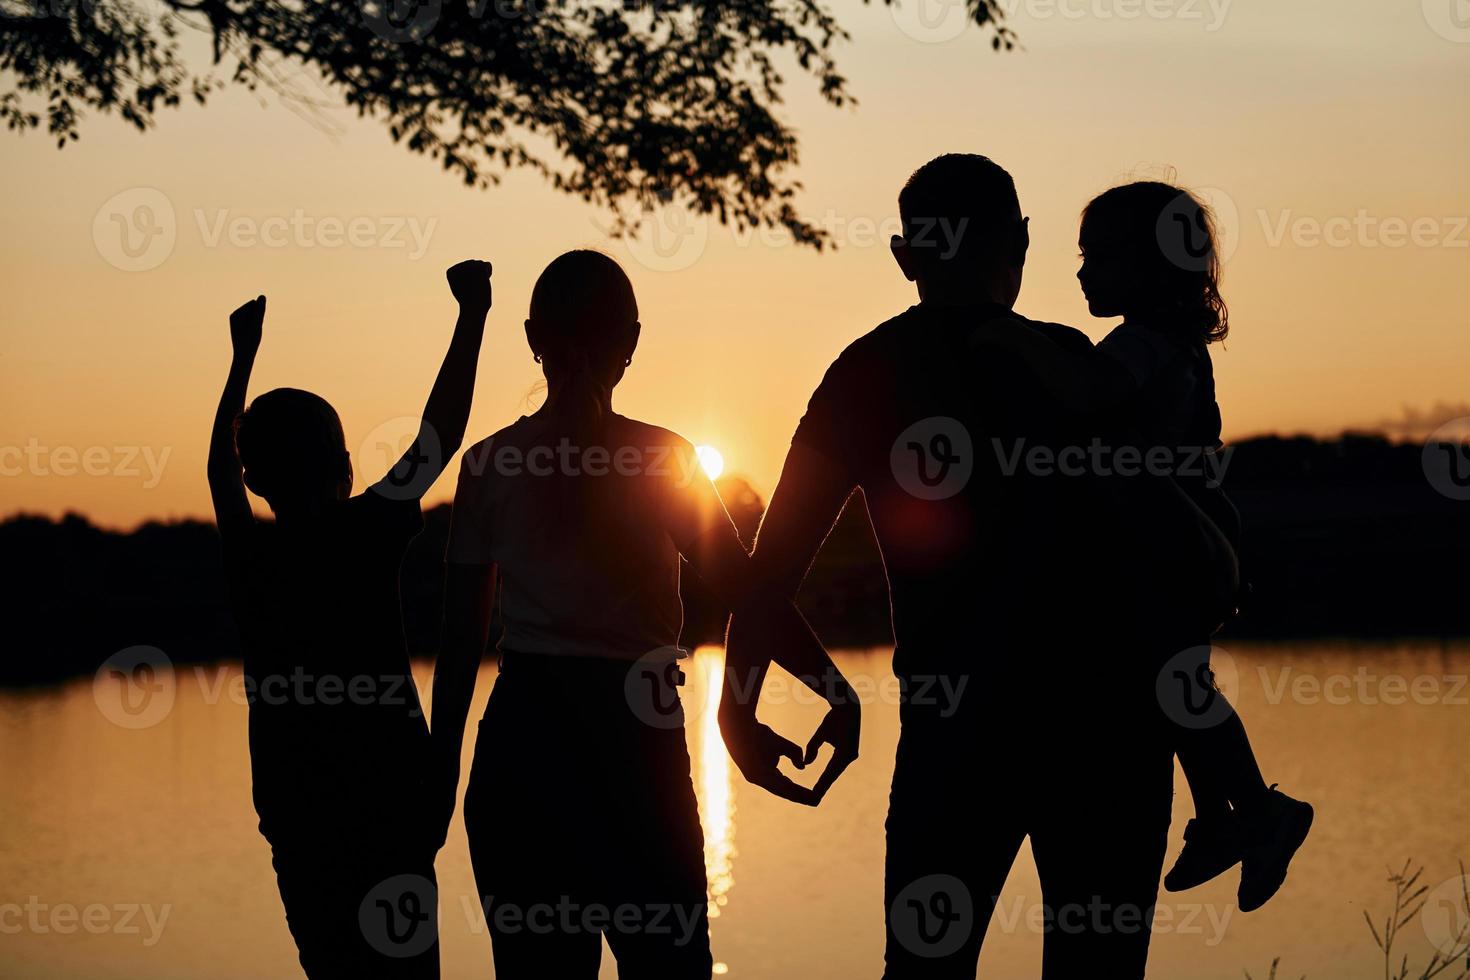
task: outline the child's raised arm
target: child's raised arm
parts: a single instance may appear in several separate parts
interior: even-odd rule
[[[241,466],[234,443],[234,422],[244,409],[245,397],[255,358],[261,341],[266,298],[262,295],[242,305],[231,314],[229,321],[233,352],[231,365],[214,420],[207,465],[208,479],[219,532],[227,547],[254,521],[243,481]]]
[[[445,274],[451,290],[459,305],[459,314],[450,344],[425,406],[418,434],[406,453],[378,483],[392,485],[392,496],[403,498],[405,490],[415,491],[420,498],[438,478],[462,445],[471,406],[486,318],[491,306],[491,263],[478,260],[467,260],[450,268]]]

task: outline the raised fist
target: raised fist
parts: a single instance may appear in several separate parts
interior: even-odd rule
[[[492,300],[491,283],[492,266],[490,262],[481,260],[467,260],[454,265],[446,271],[446,278],[452,293],[463,310],[485,312],[490,309]]]
[[[231,313],[229,322],[232,344],[236,353],[254,354],[260,345],[267,297],[260,295],[242,305]]]

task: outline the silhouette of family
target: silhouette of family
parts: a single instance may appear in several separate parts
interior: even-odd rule
[[[303,390],[279,389],[245,400],[267,302],[258,296],[229,317],[234,356],[214,423],[208,468],[232,604],[245,641],[254,799],[303,971],[315,977],[438,977],[435,865],[459,797],[463,741],[476,681],[493,632],[499,669],[477,734],[463,800],[470,855],[499,977],[596,978],[604,937],[624,978],[711,977],[703,840],[679,702],[682,562],[706,583],[730,613],[718,723],[729,753],[746,780],[798,805],[816,806],[859,754],[861,702],[794,603],[803,578],[844,507],[860,498],[872,521],[889,584],[901,725],[886,827],[885,978],[973,977],[990,916],[1023,840],[1030,839],[1046,906],[1042,977],[1143,977],[1157,891],[1191,889],[1240,865],[1239,907],[1255,910],[1275,895],[1311,825],[1313,808],[1265,784],[1242,722],[1212,681],[1209,638],[1234,614],[1241,589],[1239,519],[1207,464],[1222,442],[1209,346],[1228,334],[1212,215],[1192,194],[1164,183],[1134,182],[1102,193],[1082,213],[1079,280],[1093,316],[1123,320],[1095,347],[1080,331],[1015,313],[1030,236],[1011,175],[983,155],[947,154],[922,165],[901,189],[893,257],[920,301],[851,343],[832,363],[799,422],[752,551],[746,549],[691,444],[667,429],[615,413],[611,396],[636,354],[642,328],[633,283],[611,257],[582,249],[555,258],[536,281],[524,333],[548,385],[545,404],[462,453],[447,554],[442,636],[427,720],[410,673],[398,592],[399,563],[423,523],[420,499],[463,445],[491,292],[489,263],[463,261],[446,274],[460,314],[413,443],[391,471],[358,495],[341,422],[328,402]],[[805,747],[756,720],[762,683],[775,662],[830,706]],[[1194,798],[1182,852],[1163,876],[1176,755]],[[833,754],[810,788],[780,770],[814,766],[825,744]],[[268,502],[275,521],[255,520],[246,489]]]

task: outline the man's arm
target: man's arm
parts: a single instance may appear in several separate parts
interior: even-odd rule
[[[447,567],[441,645],[436,661],[431,696],[431,788],[436,848],[442,845],[456,805],[463,740],[476,680],[489,635],[496,579],[495,565],[449,563]]]
[[[786,604],[792,603],[809,567],[855,486],[837,462],[798,442],[792,446],[759,531],[749,570],[752,577]],[[747,779],[762,786],[774,772],[785,742],[754,719],[761,687],[772,660],[819,691],[826,685],[829,670],[836,671],[823,649],[802,644],[766,644],[769,627],[739,608],[731,618],[727,640],[726,673],[719,711],[722,734]],[[805,762],[812,761],[821,742],[843,743],[813,791],[818,799],[856,756],[856,713],[837,710],[836,703],[807,749]],[[844,700],[857,704],[842,682]]]
[[[421,498],[439,477],[462,445],[472,403],[480,350],[487,316],[491,307],[490,262],[469,259],[452,267],[445,273],[452,292],[459,305],[459,314],[450,344],[425,406],[418,434],[406,453],[379,482],[392,488],[386,495],[402,499],[406,490]]]
[[[234,444],[234,422],[244,409],[246,394],[256,355],[261,341],[266,300],[263,295],[242,305],[232,313],[229,320],[233,354],[228,376],[215,414],[208,456],[207,473],[217,525],[229,555],[232,544],[254,521],[243,481],[241,465]]]

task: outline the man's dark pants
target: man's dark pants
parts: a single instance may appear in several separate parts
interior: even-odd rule
[[[1004,909],[1005,928],[1043,928],[1043,980],[1104,977],[1121,980],[1143,976],[1171,812],[1173,757],[1151,687],[1122,671],[1103,684],[1068,681],[1062,668],[1049,676],[971,677],[960,705],[905,704],[888,817],[885,887],[886,979],[975,977],[980,947],[1008,873],[1024,838],[1029,836],[1041,883],[1043,908]],[[1106,659],[1091,665],[1093,671],[1108,671]]]

